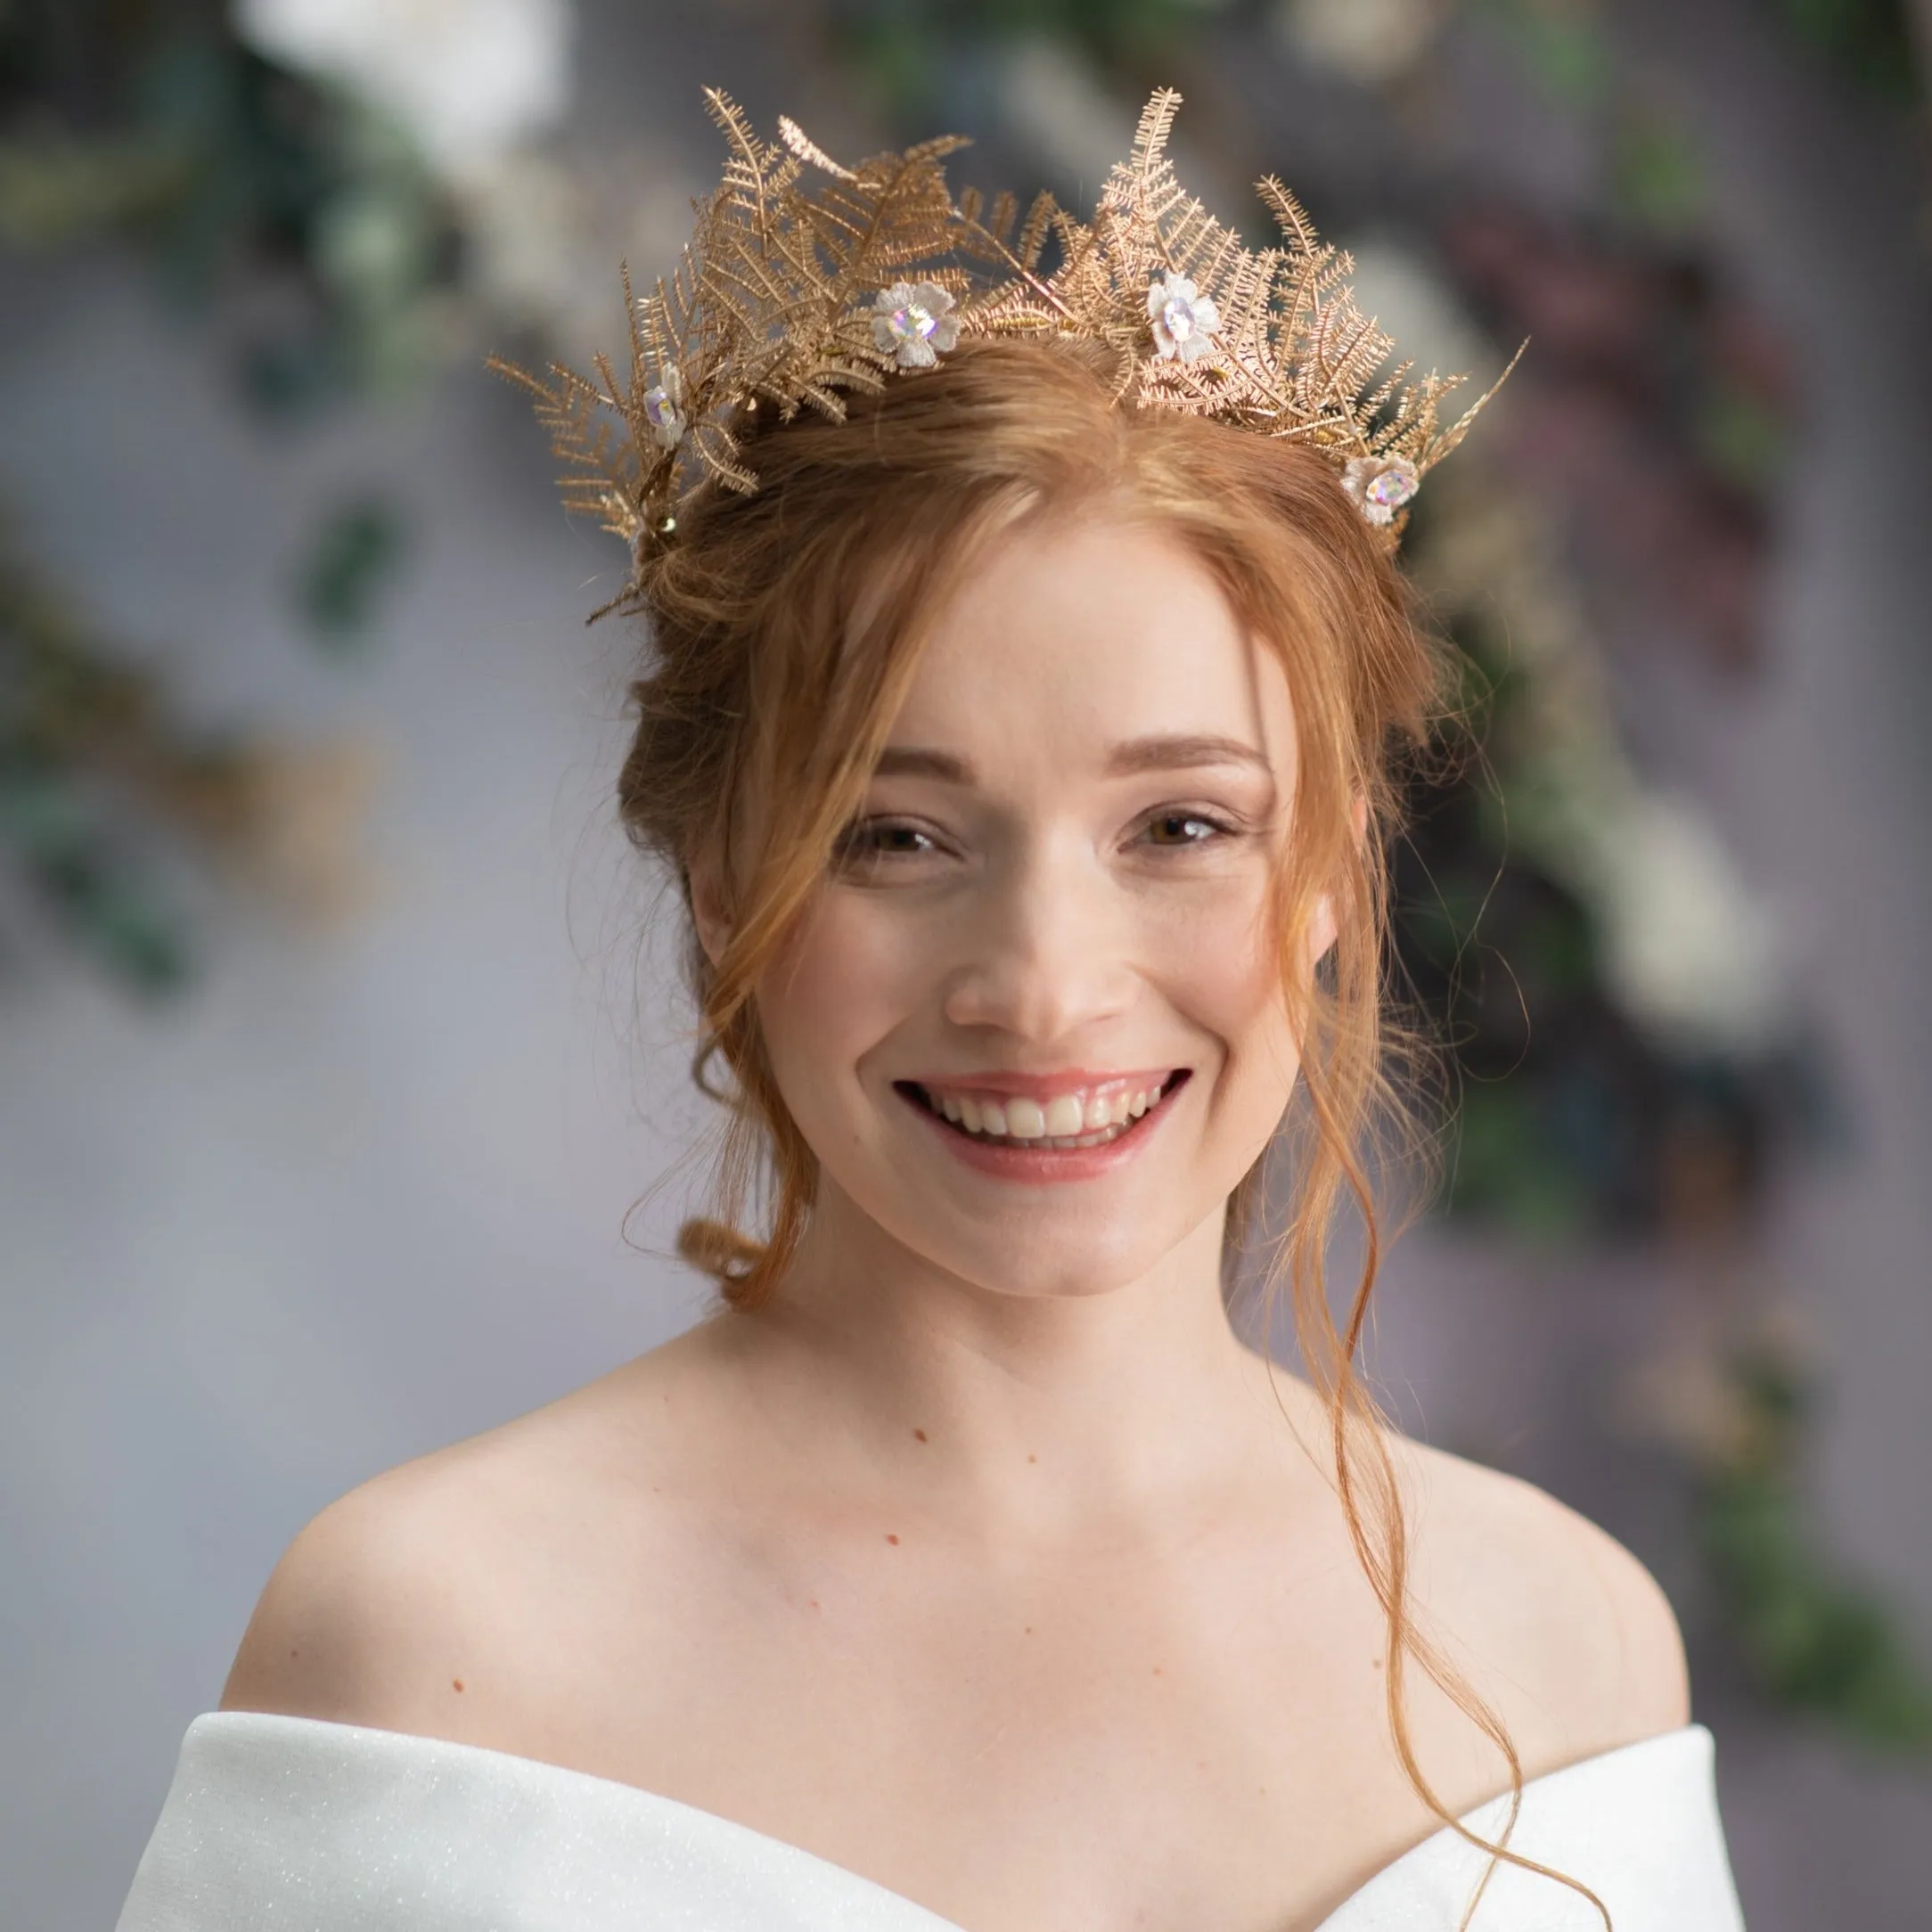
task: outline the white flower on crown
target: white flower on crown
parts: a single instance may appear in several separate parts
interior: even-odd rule
[[[643,408],[653,442],[664,449],[675,448],[683,438],[687,424],[683,411],[684,388],[681,372],[674,364],[661,369],[659,381],[645,390],[643,399]]]
[[[372,102],[407,127],[435,167],[458,175],[500,154],[560,118],[570,101],[571,0],[232,0],[232,18],[239,37],[281,64],[327,78]]]
[[[1147,307],[1159,357],[1191,362],[1208,353],[1212,347],[1210,337],[1220,323],[1217,307],[1212,299],[1199,295],[1193,279],[1168,270],[1161,280],[1150,283],[1147,297]]]
[[[900,282],[877,293],[872,321],[875,346],[892,356],[901,369],[934,366],[939,355],[956,346],[960,325],[954,295],[933,282]]]
[[[1398,511],[1413,499],[1420,487],[1420,473],[1413,461],[1399,456],[1371,456],[1350,459],[1342,472],[1342,485],[1369,522],[1379,527],[1390,525]]]

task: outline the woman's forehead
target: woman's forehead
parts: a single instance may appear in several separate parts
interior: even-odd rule
[[[1292,755],[1292,713],[1285,675],[1275,653],[1253,638],[1208,568],[1173,535],[1125,520],[1086,517],[1076,522],[1023,526],[989,548],[938,612],[888,743],[954,753],[970,765],[987,749],[1027,742],[1120,766],[1130,747],[1142,746],[1143,765],[1162,762],[1161,742],[1246,746],[1278,770]]]

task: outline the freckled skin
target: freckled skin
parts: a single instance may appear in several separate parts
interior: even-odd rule
[[[1378,1867],[1437,1826],[1396,1763],[1386,1730],[1384,1624],[1337,1507],[1322,1405],[1297,1378],[1270,1376],[1230,1330],[1220,1288],[1224,1205],[1292,1095],[1298,1066],[1257,917],[1295,785],[1295,712],[1286,679],[1188,552],[1149,528],[1100,511],[1074,524],[1026,524],[984,558],[937,623],[890,742],[950,758],[970,784],[903,769],[879,778],[798,933],[757,991],[774,1076],[823,1170],[815,1213],[791,1271],[768,1307],[716,1318],[537,1412],[375,1479],[317,1518],[276,1569],[223,1701],[456,1739],[666,1793],[832,1860],[976,1932],[1309,1932]],[[1526,1485],[1404,1444],[1420,1494],[1412,1549],[1418,1609],[1510,1727],[1529,1775],[1682,1721],[1682,1650],[1628,1555]],[[1019,1185],[965,1165],[897,1084],[990,1069],[1051,1075],[1068,1069],[1186,1069],[1140,1153],[1088,1181]],[[1459,1813],[1503,1789],[1501,1764],[1442,1692],[1409,1673],[1414,1746],[1432,1783]],[[1246,746],[1245,760],[1121,767],[1118,748],[1180,737]],[[716,952],[727,896],[702,855],[692,876],[702,942]],[[1329,943],[1319,918],[1301,971]]]

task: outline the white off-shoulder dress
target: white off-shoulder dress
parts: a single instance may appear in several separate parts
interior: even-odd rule
[[[936,1913],[818,1856],[705,1811],[623,1784],[480,1748],[305,1718],[216,1712],[190,1724],[162,1814],[140,1864],[117,1932],[960,1932]],[[1606,1901],[1617,1932],[1741,1932],[1742,1921],[1716,1807],[1711,1732],[1693,1723],[1528,1781],[1511,1848],[1584,1881]],[[1320,1932],[1453,1932],[1488,1860],[1446,1829],[1387,1866],[1325,1920]],[[1573,1890],[1504,1863],[1493,1874],[1469,1932],[1586,1932],[1602,1920]],[[1493,1838],[1507,1817],[1506,1799],[1466,1814],[1469,1826]]]

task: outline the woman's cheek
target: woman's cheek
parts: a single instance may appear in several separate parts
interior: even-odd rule
[[[801,1098],[813,1110],[865,1052],[898,1025],[916,995],[918,954],[901,922],[892,921],[855,894],[828,893],[769,969],[759,991],[761,1017],[782,1076],[805,1077],[823,1092]]]
[[[1187,919],[1173,926],[1163,977],[1172,1003],[1199,1028],[1220,1041],[1227,1059],[1221,1071],[1222,1105],[1241,1113],[1255,1112],[1264,1133],[1271,1130],[1291,1091],[1299,1062],[1281,994],[1281,966],[1270,939],[1258,890],[1238,889],[1232,885],[1225,894],[1202,896]]]
[[[1158,939],[1172,978],[1198,989],[1194,1004],[1244,1026],[1275,1002],[1280,976],[1266,939],[1263,895],[1259,881],[1238,876],[1226,880],[1218,889],[1194,895],[1169,910]]]

